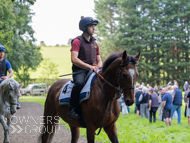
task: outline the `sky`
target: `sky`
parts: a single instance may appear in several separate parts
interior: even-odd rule
[[[79,30],[79,22],[81,18],[81,16],[90,16],[95,18],[94,7],[94,0],[36,0],[35,4],[31,7],[32,11],[36,14],[32,17],[32,21],[31,25],[35,31],[34,37],[37,39],[36,44],[39,45],[41,41],[44,41],[46,45],[50,45],[53,46],[57,44],[62,45],[67,45],[68,41],[70,38],[74,38],[82,34],[82,31]]]

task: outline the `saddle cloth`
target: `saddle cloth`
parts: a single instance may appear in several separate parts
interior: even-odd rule
[[[74,85],[73,81],[71,80],[69,81],[63,86],[61,91],[60,93],[59,100],[59,104],[62,105],[68,105],[70,101],[71,93],[72,89]],[[93,72],[89,77],[85,85],[81,91],[79,97],[79,103],[81,103],[85,100],[89,99],[90,95],[90,94],[94,80],[96,77],[97,76],[95,72]]]

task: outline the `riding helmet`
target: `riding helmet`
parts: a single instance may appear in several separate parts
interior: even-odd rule
[[[6,51],[4,46],[0,43],[0,51],[4,51],[5,52]]]
[[[98,20],[91,17],[84,17],[82,16],[80,21],[79,24],[79,28],[82,32],[83,30],[84,32],[83,27],[85,27],[89,25],[96,25],[100,22]]]

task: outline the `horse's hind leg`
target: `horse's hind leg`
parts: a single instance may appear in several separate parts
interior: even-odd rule
[[[71,143],[77,143],[78,139],[79,139],[80,131],[78,127],[74,127],[70,125],[71,133],[72,138],[71,139]]]
[[[117,130],[115,122],[114,124],[112,124],[108,126],[104,127],[104,130],[107,134],[109,138],[112,143],[119,143],[117,135]]]
[[[4,129],[4,143],[9,143],[9,139],[8,134],[9,136],[9,128],[5,122],[5,120],[4,116],[0,115],[0,121]]]
[[[59,117],[57,115],[55,108],[51,108],[53,107],[49,105],[50,106],[45,106],[43,120],[44,120],[43,123],[43,127],[41,131],[41,135],[39,137],[39,141],[42,143],[50,143],[52,140],[55,132],[56,126],[57,124],[58,126],[59,121]]]

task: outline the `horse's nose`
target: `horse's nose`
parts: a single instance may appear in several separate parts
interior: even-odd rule
[[[125,102],[127,106],[131,106],[134,102],[134,101],[127,99]]]

